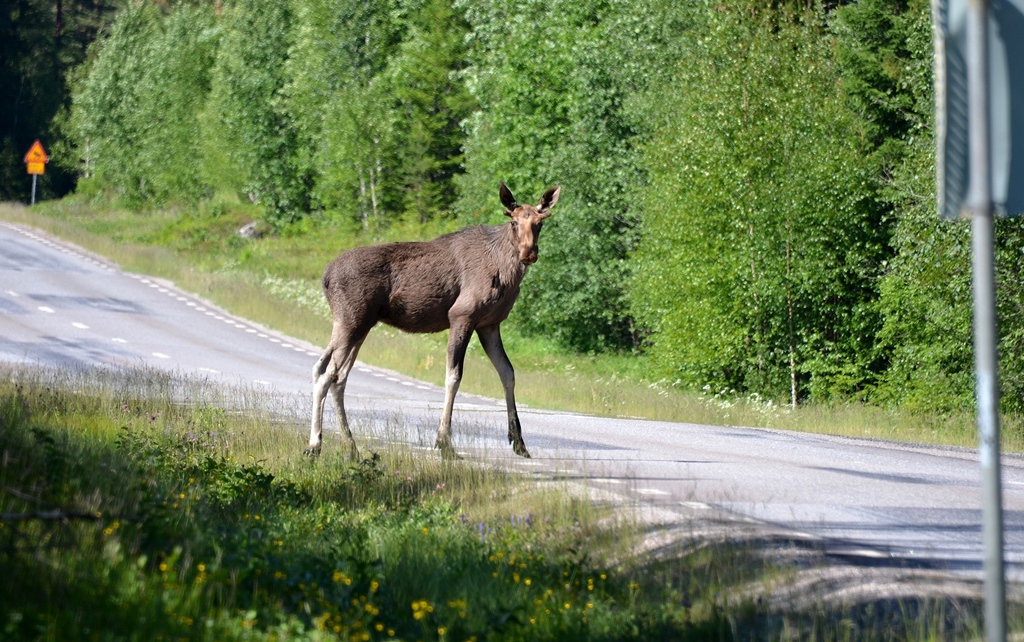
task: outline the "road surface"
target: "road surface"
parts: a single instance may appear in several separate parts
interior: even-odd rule
[[[456,447],[475,457],[496,457],[519,469],[585,478],[588,487],[638,499],[686,516],[717,515],[813,542],[830,554],[876,564],[945,569],[978,576],[981,568],[979,469],[974,451],[759,429],[607,418],[520,408],[525,440],[535,459],[515,458],[506,442],[504,405],[495,400],[460,394],[453,423]],[[303,418],[309,414],[310,372],[319,348],[235,317],[162,281],[123,271],[99,258],[25,227],[0,222],[0,361],[59,366],[147,366],[205,377],[214,382],[266,388]],[[443,401],[443,389],[358,362],[350,378],[347,398],[357,440],[365,440],[368,431],[431,446]],[[1003,465],[1007,571],[1009,579],[1024,580],[1024,457],[1006,454]],[[325,417],[325,448],[341,447],[330,416]]]

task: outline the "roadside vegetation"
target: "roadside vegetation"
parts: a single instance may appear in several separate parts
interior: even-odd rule
[[[476,463],[418,456],[407,446],[387,438],[387,420],[362,429],[375,435],[363,461],[348,463],[330,452],[314,462],[301,456],[301,419],[279,413],[263,391],[214,389],[201,380],[177,379],[158,371],[54,370],[5,367],[0,380],[0,570],[0,638],[14,640],[691,640],[784,638],[815,639],[940,639],[975,635],[980,631],[976,598],[935,593],[822,601],[822,586],[799,575],[821,561],[782,542],[765,548],[736,529],[713,536],[685,537],[653,554],[636,552],[645,531],[635,506],[591,502],[582,483],[513,474]]]

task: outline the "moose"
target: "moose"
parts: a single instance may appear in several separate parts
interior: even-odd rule
[[[426,242],[402,242],[353,248],[342,253],[327,265],[321,282],[333,316],[331,339],[313,368],[313,414],[307,454],[317,455],[321,452],[323,412],[327,391],[332,395],[340,433],[348,442],[350,459],[358,460],[358,450],[348,423],[343,401],[346,382],[360,348],[372,327],[381,322],[411,333],[430,333],[449,329],[446,366],[445,403],[435,444],[445,459],[459,458],[452,444],[451,423],[454,400],[462,378],[465,353],[474,329],[502,384],[506,403],[509,441],[517,455],[529,458],[514,400],[514,371],[503,346],[499,326],[508,316],[518,296],[525,272],[538,258],[538,240],[543,223],[559,198],[561,186],[549,187],[537,205],[520,205],[503,180],[499,187],[499,198],[510,221],[498,226],[471,226]]]

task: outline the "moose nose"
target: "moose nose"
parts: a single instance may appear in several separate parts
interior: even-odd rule
[[[520,258],[525,264],[530,265],[536,262],[538,258],[538,254],[536,250],[534,250],[527,253]]]

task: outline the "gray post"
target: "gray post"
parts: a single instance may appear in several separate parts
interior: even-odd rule
[[[31,205],[35,205],[36,195],[36,186],[37,182],[38,174],[33,174],[32,177],[33,177],[31,197]]]
[[[985,625],[987,642],[1005,642],[1006,636],[1005,584],[1003,549],[1003,521],[1001,497],[1000,433],[997,346],[998,341],[995,296],[994,233],[990,154],[988,95],[988,0],[969,0],[967,21],[967,54],[969,106],[970,171],[970,192],[967,206],[972,222],[973,281],[977,416],[979,432],[979,455],[983,490],[982,533],[984,551]]]

